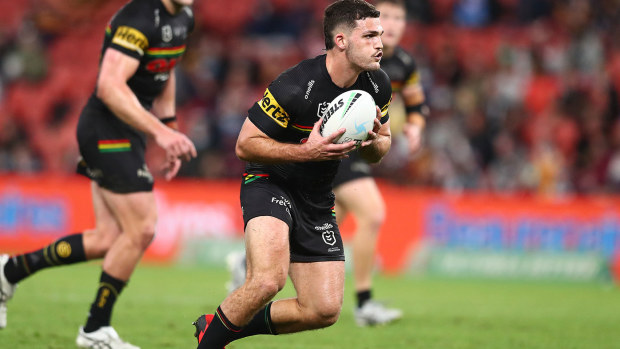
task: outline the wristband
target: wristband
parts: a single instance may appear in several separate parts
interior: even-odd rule
[[[422,103],[412,106],[406,106],[405,109],[407,114],[412,113],[417,113],[421,114],[424,118],[427,118],[430,113],[429,110],[428,106]]]
[[[174,122],[178,121],[177,120],[176,116],[172,116],[168,117],[165,117],[160,119],[161,122],[167,125],[168,124]]]

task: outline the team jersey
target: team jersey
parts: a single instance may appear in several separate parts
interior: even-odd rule
[[[133,0],[128,3],[115,14],[106,28],[104,42],[102,48],[102,57],[108,48],[117,50],[140,61],[137,71],[128,81],[128,85],[146,109],[150,109],[153,101],[163,90],[169,78],[171,71],[185,51],[187,38],[194,27],[194,17],[191,9],[187,6],[175,15],[170,14],[160,0]],[[97,98],[96,91],[91,97],[91,102],[105,108],[104,104]]]
[[[381,67],[387,74],[390,78],[393,92],[399,92],[406,86],[419,83],[419,79],[420,79],[416,64],[413,58],[404,50],[400,47],[396,47],[394,53],[391,57],[383,57],[381,61]]]
[[[389,119],[388,108],[391,101],[391,90],[390,81],[386,73],[381,70],[362,72],[355,83],[347,88],[341,88],[334,84],[326,68],[326,54],[303,61],[284,72],[268,86],[261,99],[249,109],[249,120],[264,133],[275,140],[286,143],[302,143],[307,140],[315,122],[325,113],[327,107],[332,100],[345,91],[356,89],[364,90],[370,94],[381,109],[381,123],[385,123]],[[339,159],[326,161],[272,164],[247,163],[246,173],[255,176],[272,176],[303,189],[316,190],[331,189],[331,183],[340,163]]]

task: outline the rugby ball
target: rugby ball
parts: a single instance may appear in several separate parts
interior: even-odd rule
[[[327,137],[341,128],[347,129],[340,137],[334,140],[334,143],[345,143],[351,141],[355,141],[358,145],[368,138],[368,132],[372,130],[376,116],[376,105],[374,99],[368,92],[361,90],[351,90],[343,93],[336,97],[327,107],[323,113],[323,122],[320,129],[322,137]]]

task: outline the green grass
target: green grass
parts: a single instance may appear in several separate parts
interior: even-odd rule
[[[402,307],[405,311],[405,318],[390,326],[362,329],[355,326],[352,317],[353,296],[349,275],[342,315],[337,324],[327,329],[291,335],[250,337],[229,345],[231,349],[267,348],[308,349],[330,348],[347,349],[383,348],[450,349],[513,348],[524,349],[620,348],[620,291],[615,286],[596,284],[521,283],[505,281],[484,281],[377,277],[375,293],[378,299],[389,300],[391,305]],[[118,302],[113,318],[113,324],[123,338],[145,349],[168,348],[196,348],[192,322],[200,313],[213,311],[226,294],[224,284],[228,277],[226,271],[206,268],[140,266]],[[0,332],[0,348],[73,348],[78,327],[83,324],[99,278],[99,265],[91,264],[52,269],[41,272],[21,284],[14,298],[9,304],[9,326]],[[283,292],[283,296],[291,296],[290,284]]]

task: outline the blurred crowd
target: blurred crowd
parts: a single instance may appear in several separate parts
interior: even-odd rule
[[[377,175],[397,183],[451,190],[478,190],[551,194],[619,192],[620,186],[620,0],[408,0],[408,27],[401,46],[416,58],[430,111],[423,148],[415,154],[407,154],[405,140],[399,133],[405,113],[402,105],[396,97],[390,111],[394,136],[393,147],[386,159],[374,169]],[[177,68],[177,96],[179,124],[199,148],[199,158],[184,166],[180,175],[204,178],[239,177],[244,165],[234,155],[234,144],[249,107],[261,97],[268,83],[281,72],[303,59],[321,54],[324,49],[321,18],[328,0],[197,0],[195,4],[196,26],[186,54]],[[32,0],[0,3],[0,171],[26,173],[42,171],[72,173],[78,156],[74,134],[79,112],[94,87],[104,25],[124,0]],[[156,167],[157,151],[149,156]]]

